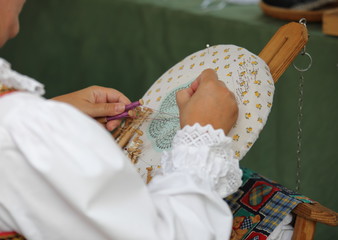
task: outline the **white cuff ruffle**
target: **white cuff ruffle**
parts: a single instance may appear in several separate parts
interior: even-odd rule
[[[162,170],[163,174],[168,174],[174,172],[183,172],[192,175],[192,177],[198,181],[203,181],[208,183],[212,189],[216,190],[222,198],[227,196],[238,190],[242,182],[242,172],[239,166],[239,161],[233,157],[233,154],[231,148],[231,138],[227,137],[222,130],[214,130],[211,125],[208,125],[203,127],[198,124],[191,126],[186,126],[181,130],[178,131],[173,141],[173,146],[171,151],[165,152],[162,158]]]
[[[34,94],[41,95],[45,93],[43,84],[42,84],[31,78],[27,76],[19,74],[19,73],[11,69],[11,67],[9,63],[5,60],[1,58],[0,59],[0,85],[2,84],[8,87],[14,88],[18,90],[21,90],[30,92]]]

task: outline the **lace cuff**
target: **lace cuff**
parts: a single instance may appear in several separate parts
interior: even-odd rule
[[[173,147],[171,151],[165,152],[162,158],[162,168],[163,174],[169,174],[173,172],[182,172],[190,174],[196,181],[203,181],[208,183],[212,189],[216,190],[222,198],[227,196],[236,191],[240,187],[241,183],[242,172],[239,167],[239,161],[233,157],[233,153],[231,149],[231,138],[227,137],[222,130],[214,130],[211,125],[209,125],[202,127],[198,124],[191,126],[186,126],[181,130],[178,131],[173,141]]]
[[[8,87],[14,88],[18,90],[21,90],[28,91],[34,94],[42,95],[45,93],[43,85],[35,80],[27,76],[19,74],[19,73],[11,69],[11,68],[10,64],[6,61],[4,59],[0,58],[0,85],[2,84]]]

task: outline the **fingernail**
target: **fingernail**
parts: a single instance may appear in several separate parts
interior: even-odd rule
[[[125,109],[125,105],[121,103],[119,103],[115,105],[115,111],[118,112],[123,112]]]

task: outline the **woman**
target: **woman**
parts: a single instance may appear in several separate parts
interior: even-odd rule
[[[218,188],[228,187],[227,195],[239,188],[241,173],[236,160],[225,156],[232,156],[230,148],[231,139],[226,136],[237,119],[237,106],[233,95],[218,78],[213,70],[205,70],[189,88],[180,91],[177,95],[182,129],[175,136],[172,150],[166,154],[166,161],[172,161],[171,168],[166,169],[161,175],[155,176],[149,185],[145,185],[131,164],[106,130],[91,118],[100,118],[117,114],[124,111],[124,106],[130,102],[124,95],[116,90],[102,87],[92,87],[50,100],[42,99],[43,86],[34,80],[13,71],[5,60],[0,59],[0,185],[1,192],[0,203],[0,231],[17,231],[29,239],[154,239],[227,239],[231,235],[232,215],[228,207],[217,192]],[[0,0],[0,46],[19,32],[18,16],[25,0]],[[229,179],[227,174],[220,174],[220,169],[225,168],[225,161],[232,161],[234,167],[223,172],[235,173],[236,179]],[[116,120],[106,123],[106,129],[113,130],[120,122]],[[207,108],[209,113],[205,114]]]

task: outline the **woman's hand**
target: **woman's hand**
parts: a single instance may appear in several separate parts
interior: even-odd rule
[[[124,112],[125,108],[125,105],[130,103],[130,100],[120,92],[114,89],[97,86],[92,86],[82,90],[52,98],[54,100],[63,102],[68,103],[79,109],[79,110],[92,117],[97,119],[101,123],[105,124],[106,128],[110,131],[118,127],[122,120],[113,120],[106,123],[106,116],[113,116],[120,113]]]
[[[215,71],[211,69],[208,69],[203,71],[199,77],[192,83],[190,87],[182,90],[177,93],[176,98],[180,113],[180,119],[181,127],[198,123],[202,126],[209,124],[211,124],[214,129],[222,129],[226,135],[231,129],[237,120],[238,114],[238,108],[236,100],[233,93],[228,89],[222,81],[219,81]]]

